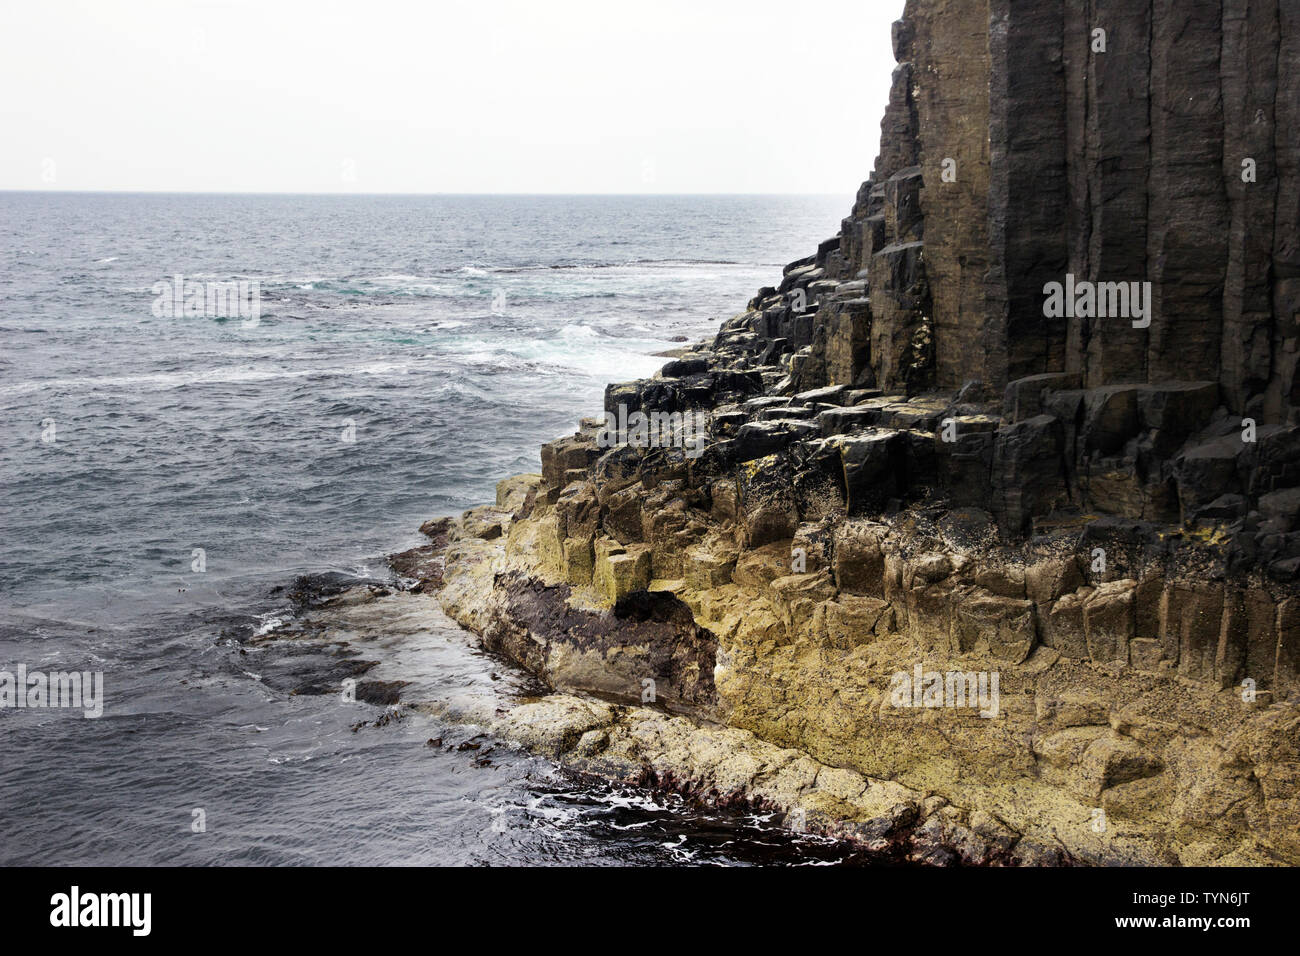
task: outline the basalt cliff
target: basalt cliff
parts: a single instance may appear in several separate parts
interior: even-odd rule
[[[891,859],[936,863],[1252,864],[1300,862],[1300,36],[1300,6],[1291,0],[910,0],[892,35],[897,63],[876,165],[836,235],[765,288],[708,343],[688,350],[651,379],[608,386],[605,412],[647,416],[655,426],[609,439],[598,416],[541,450],[541,473],[502,481],[496,502],[436,527],[442,562],[428,580],[447,612],[557,691],[502,718],[498,731],[584,771],[775,807],[796,825],[857,839]],[[684,441],[685,412],[709,412],[708,441]]]

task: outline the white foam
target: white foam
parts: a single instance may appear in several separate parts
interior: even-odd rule
[[[0,394],[22,394],[49,388],[65,388],[71,390],[81,390],[101,388],[138,388],[162,390],[197,384],[234,384],[318,376],[347,377],[357,375],[380,375],[395,372],[409,372],[414,370],[410,363],[386,362],[374,362],[352,367],[306,368],[293,369],[269,368],[243,365],[200,371],[182,371],[144,375],[86,377],[25,382],[0,388]]]
[[[262,617],[260,626],[256,629],[253,635],[255,637],[261,637],[283,626],[286,622],[281,618],[272,614],[269,614]]]

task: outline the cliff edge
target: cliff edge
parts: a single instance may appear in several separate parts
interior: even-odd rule
[[[503,481],[495,505],[469,511],[450,528],[438,593],[447,612],[568,697],[538,707],[549,751],[594,773],[656,780],[719,798],[765,799],[805,825],[858,838],[902,858],[935,863],[1300,863],[1300,159],[1300,9],[1287,0],[1088,0],[910,0],[893,33],[897,65],[876,165],[839,232],[759,294],[716,335],[648,379],[607,388],[605,416],[542,448],[541,473]],[[802,785],[775,787],[800,765]]]

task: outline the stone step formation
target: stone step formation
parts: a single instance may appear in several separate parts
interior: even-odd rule
[[[561,690],[634,700],[644,678],[657,682],[660,705],[806,753],[826,765],[904,784],[918,795],[909,827],[924,827],[930,800],[953,825],[990,813],[1012,840],[993,855],[1002,862],[1300,863],[1300,347],[1300,9],[1288,1],[1184,0],[1135,5],[1114,0],[910,0],[894,31],[896,68],[876,166],[837,235],[792,264],[716,334],[645,380],[608,386],[606,414],[709,412],[709,441],[698,449],[670,440],[607,447],[598,418],[542,449],[542,474],[507,483],[496,504],[447,553],[447,610]],[[889,702],[890,677],[923,664],[1000,675],[1003,703],[997,720],[922,720]]]

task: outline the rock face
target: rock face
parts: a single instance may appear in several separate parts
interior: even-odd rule
[[[954,390],[975,379],[999,389],[1025,376],[1059,372],[1078,374],[1085,388],[1121,383],[1217,382],[1228,411],[1276,423],[1292,421],[1297,403],[1300,220],[1299,89],[1300,16],[1286,0],[1164,0],[1144,7],[1116,0],[911,0],[894,31],[898,66],[884,122],[880,157],[839,237],[789,271],[782,285],[755,302],[757,315],[736,324],[761,334],[780,331],[782,351],[811,347],[800,385],[860,381],[902,391],[927,383]],[[1088,283],[1151,283],[1150,326],[1136,328],[1122,316],[1044,314],[1044,286],[1069,276]],[[870,340],[871,351],[845,349],[844,286],[864,279],[869,290],[851,332]],[[790,298],[802,288],[818,309],[799,314]],[[928,332],[930,352],[912,346]],[[913,365],[929,361],[929,379]]]
[[[789,267],[716,335],[648,380],[609,386],[605,408],[712,415],[707,447],[600,447],[595,420],[542,449],[542,473],[505,482],[495,508],[471,510],[449,535],[439,595],[448,612],[559,691],[672,710],[683,724],[724,725],[852,776],[854,793],[824,827],[867,819],[855,801],[884,779],[908,789],[889,827],[891,852],[927,862],[1300,863],[1300,382],[1300,152],[1300,12],[1290,0],[1165,0],[1144,6],[1112,0],[910,0],[893,33],[897,67],[875,168],[836,237]],[[632,745],[646,720],[601,707],[600,739],[556,748],[627,778],[638,760],[674,777],[689,773],[691,745]],[[768,793],[762,766],[728,767],[739,795]],[[708,734],[697,741],[715,790],[722,758]]]

